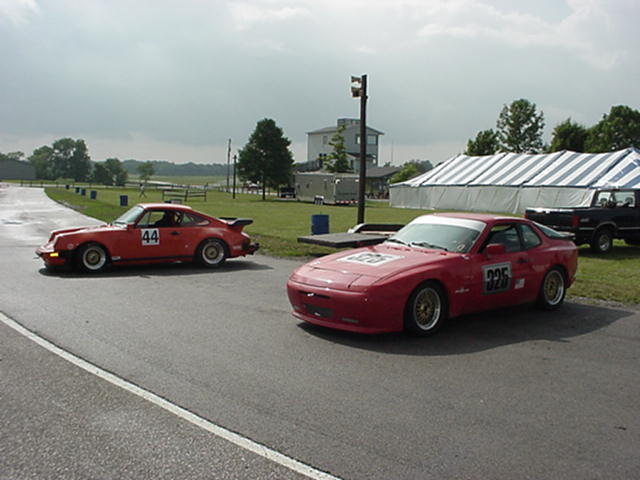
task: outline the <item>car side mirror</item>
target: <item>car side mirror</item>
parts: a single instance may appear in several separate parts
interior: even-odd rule
[[[504,244],[495,243],[487,245],[484,251],[485,255],[489,257],[494,256],[502,255],[506,253],[506,249]]]

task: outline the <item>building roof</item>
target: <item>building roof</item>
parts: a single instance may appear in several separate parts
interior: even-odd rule
[[[331,127],[326,127],[319,129],[307,132],[308,135],[314,134],[318,134],[331,133],[336,132],[339,126],[329,126]],[[367,126],[367,131],[375,133],[379,135],[384,135],[384,133],[372,127]],[[359,128],[359,125],[349,125],[345,127],[348,129],[356,127]]]

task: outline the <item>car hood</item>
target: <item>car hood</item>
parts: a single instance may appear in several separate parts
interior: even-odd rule
[[[442,262],[453,255],[460,255],[437,250],[381,244],[332,254],[307,263],[294,272],[292,278],[298,282],[314,286],[339,289],[352,289],[357,286],[367,286],[394,275],[408,270],[437,264]]]
[[[51,241],[58,237],[72,235],[77,234],[103,232],[117,231],[121,231],[126,227],[120,226],[116,226],[109,224],[102,224],[104,225],[82,227],[78,227],[62,229],[56,230],[51,233],[50,240]]]

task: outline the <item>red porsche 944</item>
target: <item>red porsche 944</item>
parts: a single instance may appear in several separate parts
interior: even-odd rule
[[[56,267],[70,265],[86,272],[98,272],[110,264],[136,264],[183,261],[193,261],[205,267],[219,267],[226,259],[254,253],[259,248],[242,229],[252,223],[251,219],[216,218],[194,211],[190,206],[164,203],[143,203],[133,207],[113,222],[101,226],[65,229],[53,231],[47,243],[36,250],[37,255],[43,259],[47,267]]]
[[[287,289],[294,316],[304,321],[326,327],[364,333],[377,333],[403,330],[414,335],[427,335],[435,332],[449,318],[473,312],[535,301],[542,309],[553,310],[563,303],[567,288],[574,282],[577,266],[577,249],[571,237],[525,219],[491,215],[446,213],[418,217],[381,244],[333,254],[307,263],[294,271],[287,283]]]

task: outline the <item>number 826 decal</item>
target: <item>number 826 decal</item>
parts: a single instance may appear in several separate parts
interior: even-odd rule
[[[509,290],[511,287],[512,273],[510,261],[503,263],[484,266],[482,269],[483,273],[483,293],[488,294],[497,293]]]

